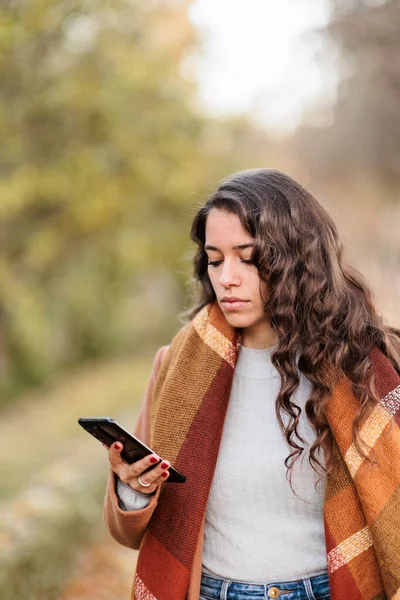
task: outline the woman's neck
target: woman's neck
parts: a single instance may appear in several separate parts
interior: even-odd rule
[[[252,330],[249,328],[243,329],[242,345],[248,348],[255,349],[266,349],[277,344],[278,338],[275,332],[271,328],[259,330]]]

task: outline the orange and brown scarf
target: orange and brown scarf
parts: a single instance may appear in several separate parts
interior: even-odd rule
[[[134,587],[135,600],[185,600],[187,592],[192,564],[216,463],[237,355],[240,348],[240,338],[226,320],[218,305],[214,304],[205,307],[174,339],[158,375],[153,397],[151,416],[151,446],[162,456],[168,459],[188,477],[185,484],[163,486],[158,503],[141,544]],[[324,511],[327,556],[332,600],[400,600],[400,379],[387,358],[377,348],[371,354],[375,376],[375,385],[381,400],[362,427],[361,437],[374,451],[379,466],[363,461],[352,441],[352,423],[359,406],[352,392],[351,384],[345,376],[338,379],[328,404],[327,415],[335,441],[333,469],[327,477]]]

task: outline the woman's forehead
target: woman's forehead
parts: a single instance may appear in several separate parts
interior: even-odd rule
[[[206,244],[216,245],[217,239],[222,240],[226,243],[230,242],[232,247],[254,242],[254,238],[246,231],[245,231],[239,218],[236,214],[218,209],[212,209],[207,217],[205,234],[206,234]]]

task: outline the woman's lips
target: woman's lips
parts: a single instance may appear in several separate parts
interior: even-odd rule
[[[234,301],[223,301],[221,302],[224,309],[229,310],[236,310],[241,308],[245,306],[248,302],[249,301],[241,300],[236,300]]]

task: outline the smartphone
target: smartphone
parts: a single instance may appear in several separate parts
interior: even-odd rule
[[[78,423],[87,431],[96,438],[107,446],[111,446],[114,442],[119,441],[124,446],[120,456],[129,464],[141,459],[150,454],[158,454],[150,448],[111,418],[107,417],[96,417],[92,418],[79,418]],[[187,477],[171,465],[168,470],[170,474],[165,482],[184,483]],[[156,467],[161,460],[145,470],[146,472]]]

